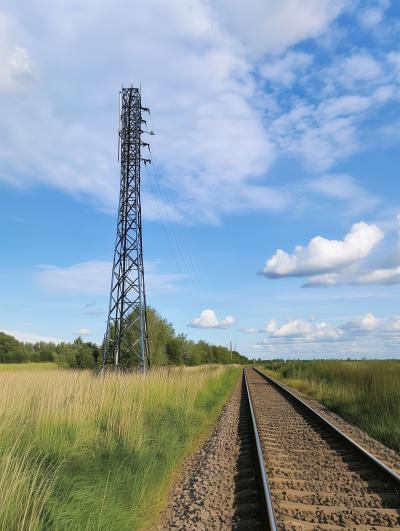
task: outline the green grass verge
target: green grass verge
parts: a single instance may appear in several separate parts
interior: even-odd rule
[[[333,360],[318,360],[309,362],[266,363],[260,369],[280,381],[301,391],[310,397],[317,400],[333,411],[377,440],[400,453],[400,360],[347,361]]]
[[[1,450],[5,456],[17,439],[21,454],[30,452],[30,459],[26,460],[26,474],[35,473],[35,463],[41,462],[39,477],[43,483],[49,475],[52,490],[43,494],[44,508],[37,525],[28,529],[52,531],[134,531],[150,526],[167,502],[168,493],[183,459],[198,447],[210,431],[229,396],[240,372],[240,367],[215,366],[153,371],[149,376],[134,375],[108,376],[101,382],[89,373],[64,371],[0,374],[0,404],[5,406],[6,414],[0,419]],[[0,512],[0,529],[3,528]],[[22,392],[15,391],[17,385]]]
[[[44,363],[32,363],[10,364],[0,364],[0,372],[15,371],[35,371],[52,370],[57,369],[57,364],[50,362],[46,362]]]

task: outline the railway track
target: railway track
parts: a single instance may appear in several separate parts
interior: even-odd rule
[[[400,528],[400,477],[354,442],[308,406],[273,380],[254,369],[245,369],[245,377],[258,455],[261,481],[263,486],[266,509],[266,528],[272,531],[302,531],[318,529],[324,530],[379,531]]]

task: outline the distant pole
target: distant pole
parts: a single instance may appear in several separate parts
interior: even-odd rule
[[[148,337],[147,316],[142,245],[141,205],[140,194],[140,171],[141,161],[150,164],[150,160],[141,158],[141,146],[148,145],[141,140],[143,119],[142,111],[149,111],[141,106],[141,97],[140,90],[131,86],[130,88],[123,88],[120,94],[119,123],[118,133],[120,142],[118,151],[121,161],[120,192],[116,241],[113,265],[108,319],[104,343],[102,373],[103,373],[107,359],[112,359],[115,367],[119,368],[122,353],[125,357],[131,357],[140,362],[142,372],[150,368],[150,359]]]
[[[230,341],[230,347],[231,359],[232,361],[232,341]]]

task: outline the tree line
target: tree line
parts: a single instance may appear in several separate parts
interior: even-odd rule
[[[249,359],[235,351],[231,353],[226,347],[213,345],[203,340],[196,342],[187,339],[187,334],[176,334],[172,324],[165,319],[152,307],[147,309],[149,345],[152,366],[184,365],[191,366],[216,363],[221,364],[249,364]],[[103,346],[90,342],[84,342],[80,336],[72,343],[63,342],[57,345],[51,342],[23,343],[18,341],[13,337],[0,332],[0,363],[55,362],[61,368],[91,369],[95,370],[101,367],[103,355]],[[122,368],[133,368],[138,365],[138,361],[132,358],[123,348],[120,355],[120,363]],[[135,341],[137,332],[133,329],[128,332],[129,341]],[[135,311],[128,318],[135,319]]]

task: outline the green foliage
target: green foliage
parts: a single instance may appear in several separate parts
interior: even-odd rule
[[[0,332],[0,362],[9,364],[10,363],[25,363],[29,362],[29,354],[25,348],[24,344],[18,341],[13,337],[4,333]]]
[[[170,364],[175,365],[182,365],[182,357],[181,355],[182,341],[177,338],[174,338],[169,340],[166,345],[167,358],[168,358]]]
[[[236,352],[231,353],[226,347],[212,345],[203,340],[196,342],[187,339],[187,335],[182,333],[176,335],[173,325],[164,318],[152,307],[148,307],[147,313],[149,346],[152,367],[159,367],[171,365],[180,366],[178,365],[195,366],[205,364],[249,364],[248,358]],[[80,336],[72,343],[63,342],[57,345],[51,342],[21,343],[11,336],[0,333],[0,363],[20,363],[31,362],[35,363],[56,362],[60,369],[84,369],[97,370],[101,368],[103,355],[103,345],[99,346],[91,342],[84,342]],[[129,315],[128,320],[131,326],[125,338],[128,343],[134,344],[140,340],[139,329],[139,313],[135,310]],[[140,366],[139,360],[133,357],[127,348],[123,344],[120,354],[120,366],[124,369],[134,369]]]
[[[266,372],[290,385],[299,389],[311,397],[319,401],[339,415],[366,432],[372,437],[400,452],[400,360],[369,360],[353,361],[331,360],[313,360],[311,361],[268,362],[264,364]]]
[[[89,369],[94,370],[96,367],[95,359],[94,358],[92,349],[90,347],[82,346],[78,351],[76,356],[76,360],[78,368],[83,369]]]
[[[225,347],[212,345],[202,339],[196,343],[191,340],[187,340],[187,335],[183,333],[176,335],[173,326],[152,307],[148,307],[147,311],[149,346],[152,367],[172,365],[178,365],[195,366],[205,364],[249,364],[248,358],[234,351],[231,358],[231,352]],[[135,310],[129,315],[128,320],[131,326],[126,335],[127,341],[133,344],[139,341],[139,313]],[[139,359],[134,359],[123,345],[120,354],[120,367],[127,369],[139,366]]]

